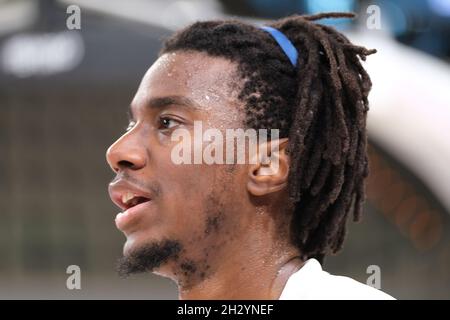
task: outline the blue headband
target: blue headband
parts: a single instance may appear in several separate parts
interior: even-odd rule
[[[271,35],[275,40],[287,56],[294,67],[296,67],[298,55],[298,52],[290,40],[280,31],[274,28],[267,26],[260,26],[260,30],[261,29],[271,34]]]

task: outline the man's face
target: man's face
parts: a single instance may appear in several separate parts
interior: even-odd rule
[[[247,175],[246,165],[174,164],[171,153],[178,141],[172,141],[171,136],[175,129],[187,129],[194,138],[194,121],[202,121],[203,131],[209,128],[215,128],[224,132],[226,128],[241,128],[243,121],[243,108],[236,98],[238,93],[231,84],[236,82],[235,65],[229,61],[199,53],[176,52],[162,55],[146,73],[131,104],[131,122],[128,131],[111,146],[107,153],[107,160],[117,175],[110,187],[111,198],[124,210],[132,206],[126,213],[117,215],[116,225],[127,237],[124,249],[124,257],[135,256],[144,266],[128,266],[130,272],[152,270],[171,277],[176,277],[178,273],[194,273],[204,276],[222,252],[229,249],[240,230],[244,230],[249,223],[240,213],[249,202],[245,183]],[[128,203],[128,198],[138,196]]]

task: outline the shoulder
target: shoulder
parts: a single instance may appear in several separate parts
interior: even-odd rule
[[[309,259],[300,270],[295,273],[289,278],[279,299],[290,300],[306,299],[329,300],[391,300],[395,298],[377,289],[359,282],[349,277],[339,276],[332,275],[322,270],[320,263],[314,259]]]

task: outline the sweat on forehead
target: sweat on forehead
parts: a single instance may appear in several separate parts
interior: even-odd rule
[[[171,97],[178,97],[178,100],[189,101],[193,109],[199,109],[208,113],[214,114],[224,120],[230,119],[230,123],[221,123],[231,127],[240,126],[245,116],[239,113],[243,110],[243,103],[238,98],[240,90],[236,69],[236,64],[224,58],[210,56],[204,53],[196,52],[178,52],[164,54],[148,69],[140,85],[139,89],[132,103],[132,110],[145,105],[150,106],[152,101],[166,100]]]
[[[236,64],[223,58],[212,57],[204,53],[196,52],[177,52],[162,55],[149,69],[145,75],[141,85],[145,86],[147,93],[153,95],[153,91],[162,92],[172,95],[176,94],[188,96],[193,99],[200,99],[208,93],[217,99],[227,99],[231,98],[233,85],[236,81]]]

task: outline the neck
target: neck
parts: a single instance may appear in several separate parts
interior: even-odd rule
[[[187,288],[179,287],[179,296],[180,300],[189,299],[228,299],[232,300],[241,299],[278,299],[287,281],[291,275],[301,268],[303,262],[299,256],[298,249],[287,243],[278,241],[274,242],[267,230],[262,230],[266,233],[257,234],[251,233],[239,238],[221,254],[221,259],[215,265],[214,271],[206,278]]]

